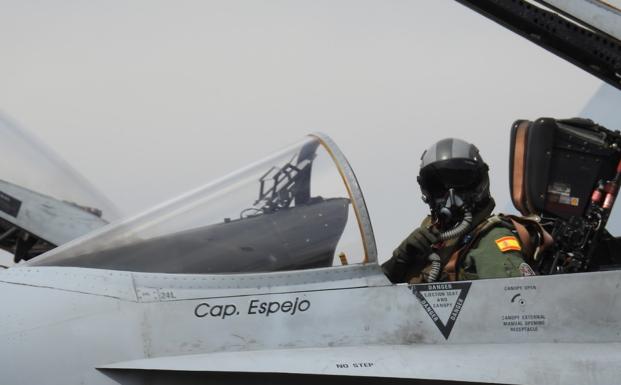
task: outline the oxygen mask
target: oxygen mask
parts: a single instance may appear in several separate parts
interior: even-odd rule
[[[456,192],[454,188],[450,188],[443,198],[435,199],[435,208],[433,208],[431,213],[434,220],[438,225],[441,230],[446,230],[452,228],[457,223],[463,220],[465,209],[465,203],[463,198]]]
[[[471,211],[475,204],[477,196],[477,187],[478,183],[481,179],[480,171],[474,167],[463,163],[457,164],[451,164],[452,167],[436,167],[432,166],[424,168],[420,173],[419,180],[423,194],[423,199],[429,206],[431,210],[431,216],[441,231],[447,230],[452,228],[463,220],[465,212]]]
[[[433,201],[428,202],[431,207],[431,213],[433,221],[440,231],[439,240],[444,241],[460,238],[469,231],[473,218],[472,213],[467,207],[465,199],[457,192],[455,188],[449,188],[447,192],[440,198],[433,199]],[[438,279],[441,269],[441,259],[436,252],[430,254],[428,258],[431,263],[431,270],[427,278],[427,282],[434,282]]]

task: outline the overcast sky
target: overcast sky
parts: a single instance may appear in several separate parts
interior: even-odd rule
[[[454,136],[476,143],[491,168],[492,190],[502,211],[508,207],[508,153],[510,123],[519,118],[577,116],[602,82],[455,2],[447,0],[391,1],[145,1],[0,1],[0,110],[42,139],[86,177],[126,213],[138,211],[218,177],[316,130],[329,134],[340,146],[356,171],[367,200],[382,260],[426,213],[416,181],[421,151],[437,140]]]

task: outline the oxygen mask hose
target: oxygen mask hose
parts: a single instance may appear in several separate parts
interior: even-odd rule
[[[442,241],[446,241],[460,237],[466,233],[470,227],[473,219],[473,214],[469,211],[465,209],[462,220],[451,229],[441,233],[438,238]],[[436,281],[440,274],[442,266],[441,265],[441,258],[437,253],[433,252],[427,257],[431,264],[431,269],[427,278],[427,282],[431,283]]]
[[[440,241],[446,241],[452,239],[457,238],[465,234],[465,233],[469,228],[473,220],[473,216],[471,212],[466,210],[464,212],[462,220],[458,223],[451,229],[444,232],[439,235]]]

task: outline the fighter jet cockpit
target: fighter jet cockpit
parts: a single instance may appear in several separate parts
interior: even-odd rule
[[[0,165],[0,249],[14,255],[14,261],[27,260],[100,227],[117,218],[118,213],[115,207],[84,178],[46,146],[24,130],[5,118],[0,117],[0,151],[2,158]]]
[[[376,259],[375,245],[367,212],[358,184],[346,160],[329,138],[318,134],[310,136],[295,144],[239,171],[128,220],[102,228],[89,235],[51,251],[29,262],[30,266],[67,266],[143,272],[201,274],[268,272],[307,269],[369,262]]]

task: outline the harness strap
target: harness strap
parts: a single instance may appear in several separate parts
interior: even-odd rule
[[[517,232],[524,249],[524,255],[530,260],[536,260],[539,254],[553,244],[554,241],[552,237],[541,225],[537,220],[527,217],[519,217],[511,215],[505,215],[513,224]],[[531,234],[528,230],[530,226],[538,235],[538,241],[533,243]]]
[[[444,267],[444,271],[449,281],[457,281],[457,264],[462,249],[466,248],[466,244],[452,253],[450,259]]]
[[[513,225],[518,234],[519,239],[523,248],[522,252],[526,260],[531,260],[534,254],[534,245],[532,241],[532,237],[526,227],[517,221],[513,218],[509,217],[509,219]]]

